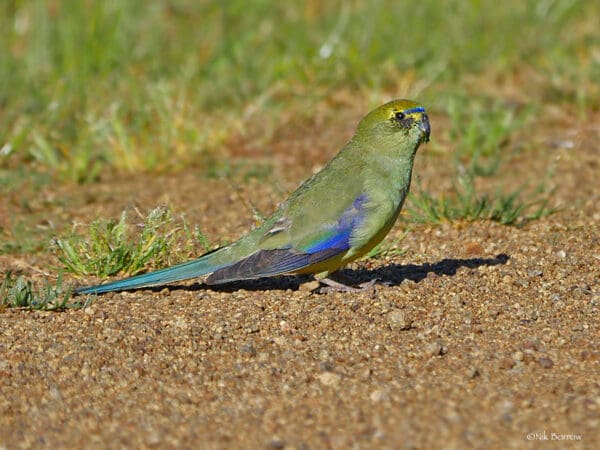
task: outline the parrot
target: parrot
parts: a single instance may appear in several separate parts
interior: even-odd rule
[[[420,144],[429,142],[430,124],[425,108],[412,100],[400,99],[386,103],[367,114],[359,123],[353,136],[333,158],[322,169],[302,183],[276,211],[255,228],[233,243],[208,252],[196,259],[166,268],[108,283],[75,289],[74,294],[98,294],[149,287],[206,276],[203,283],[211,285],[289,274],[313,274],[320,283],[342,290],[347,286],[329,277],[336,270],[365,255],[383,240],[397,220],[410,186],[414,159]]]

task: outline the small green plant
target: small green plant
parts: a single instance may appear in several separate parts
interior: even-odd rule
[[[522,188],[508,193],[497,192],[493,195],[478,192],[475,186],[473,177],[467,174],[458,177],[459,186],[455,186],[450,196],[434,197],[420,187],[416,192],[410,194],[408,207],[409,213],[409,220],[418,223],[433,223],[437,224],[446,221],[452,222],[461,221],[490,220],[506,225],[521,226],[532,220],[536,220],[553,213],[555,209],[548,207],[548,198],[538,199],[528,202],[521,200]]]
[[[97,219],[89,227],[85,237],[74,233],[68,238],[54,240],[58,258],[69,272],[79,275],[93,275],[101,277],[111,276],[120,273],[131,275],[138,273],[149,265],[156,267],[179,262],[185,254],[192,253],[196,247],[196,242],[200,244],[204,250],[208,250],[210,246],[206,237],[197,227],[191,231],[184,219],[176,220],[168,209],[160,207],[153,210],[143,219],[143,223],[136,225],[129,223],[126,210],[122,213],[119,221]]]
[[[0,310],[7,308],[20,308],[36,310],[62,310],[70,308],[80,308],[88,305],[89,299],[84,302],[78,301],[70,301],[72,289],[70,285],[65,286],[60,273],[55,284],[51,284],[46,278],[42,287],[35,287],[32,281],[20,276],[13,275],[12,271],[8,271],[0,284]]]

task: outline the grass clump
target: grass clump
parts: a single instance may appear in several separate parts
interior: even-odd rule
[[[538,219],[554,212],[548,205],[550,199],[547,193],[543,193],[543,184],[538,188],[535,199],[526,200],[523,187],[507,192],[499,188],[481,192],[478,180],[486,179],[488,184],[494,184],[497,177],[501,175],[501,166],[523,150],[521,132],[534,112],[531,107],[522,108],[517,105],[481,98],[467,99],[460,96],[454,96],[448,101],[447,108],[450,125],[447,135],[442,138],[451,149],[454,181],[451,189],[436,197],[419,186],[416,191],[410,193],[407,207],[409,220],[418,223],[433,223],[484,220],[490,220],[506,225],[521,226],[532,220]]]
[[[72,301],[71,298],[72,289],[71,285],[65,285],[62,278],[62,274],[59,274],[56,283],[52,284],[45,278],[43,286],[37,287],[29,280],[22,276],[15,276],[12,271],[8,271],[0,284],[0,310],[7,308],[19,308],[35,310],[60,310],[84,307],[87,303],[79,301]]]
[[[89,227],[85,236],[73,232],[70,237],[55,240],[56,255],[67,271],[77,275],[90,275],[105,277],[120,274],[133,275],[149,267],[160,267],[181,261],[185,255],[192,253],[198,244],[206,251],[210,247],[206,237],[197,227],[191,231],[184,219],[176,220],[168,209],[159,207],[150,212],[146,217],[140,216],[143,221],[135,225],[129,222],[127,211],[122,212],[119,221],[99,219],[93,222]]]
[[[545,197],[529,201],[523,200],[523,190],[519,189],[506,193],[497,190],[496,194],[482,193],[478,192],[472,175],[467,174],[458,177],[458,185],[454,185],[450,195],[435,197],[421,188],[415,193],[410,193],[408,206],[409,214],[409,220],[418,223],[429,223],[438,224],[446,221],[450,222],[484,220],[491,220],[505,225],[516,226],[522,226],[529,222],[553,213],[556,210],[548,206],[549,199]]]

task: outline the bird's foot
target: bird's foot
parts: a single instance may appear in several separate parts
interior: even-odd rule
[[[354,292],[354,293],[367,291],[373,289],[378,280],[377,277],[371,280],[360,284],[356,287],[347,285],[335,280],[331,278],[324,278],[319,280],[324,286],[318,287],[315,291],[320,293],[335,292]]]

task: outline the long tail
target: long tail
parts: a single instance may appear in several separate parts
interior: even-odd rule
[[[78,295],[87,294],[98,294],[115,291],[119,291],[165,284],[166,283],[190,279],[206,275],[231,264],[216,263],[213,258],[220,249],[208,253],[195,260],[190,261],[156,271],[104,284],[76,289],[73,293]]]

